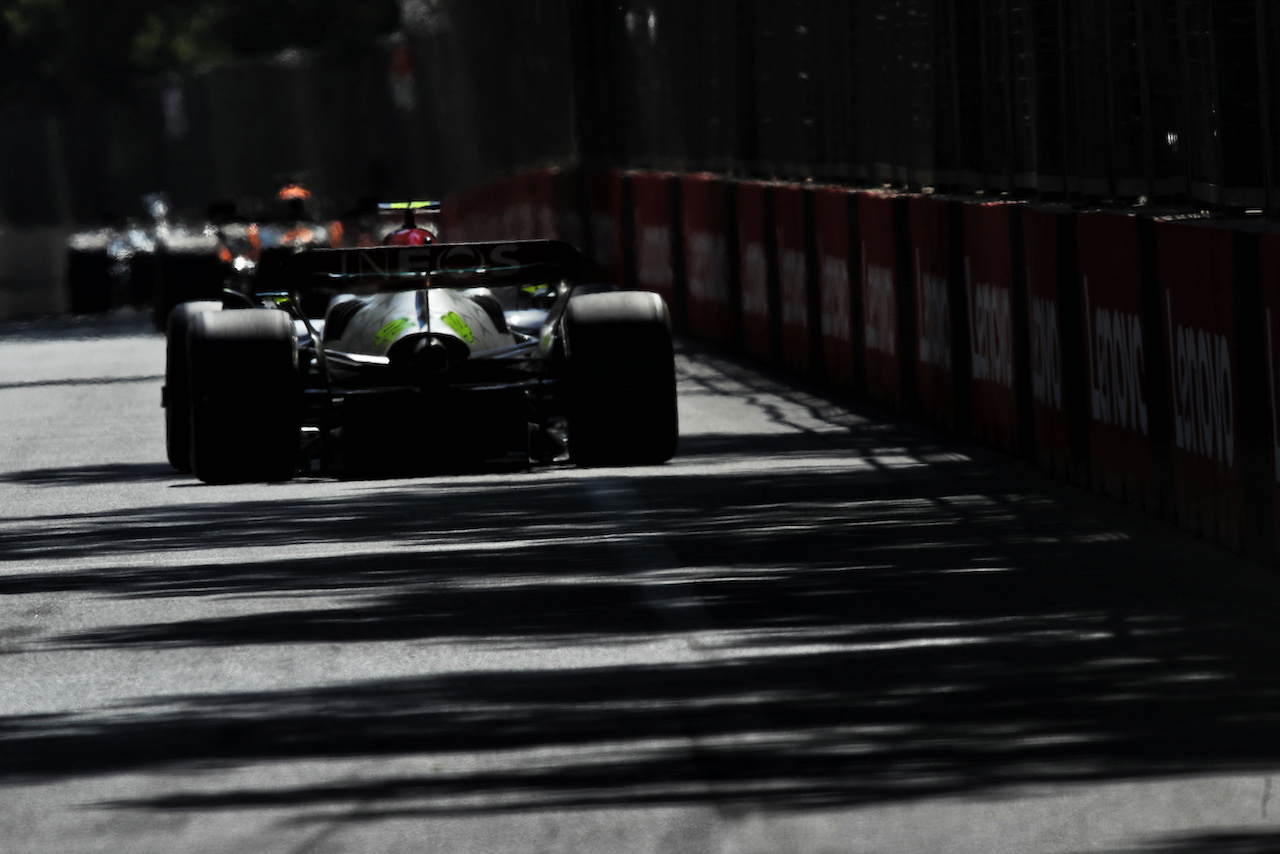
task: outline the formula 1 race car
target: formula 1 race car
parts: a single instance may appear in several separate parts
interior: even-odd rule
[[[259,268],[253,295],[227,291],[223,300],[182,303],[169,316],[164,394],[167,449],[171,465],[209,483],[281,481],[302,473],[366,478],[471,470],[490,461],[567,462],[585,466],[658,464],[674,456],[678,433],[672,336],[667,306],[654,292],[585,289],[578,281],[583,259],[577,249],[559,241],[525,240],[496,243],[393,245],[347,249],[313,249],[277,257]],[[324,304],[323,317],[309,317],[304,307]]]

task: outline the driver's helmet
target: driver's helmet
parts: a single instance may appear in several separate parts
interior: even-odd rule
[[[281,201],[298,201],[305,202],[311,199],[311,192],[297,182],[292,182],[280,188],[277,193],[277,199]]]
[[[276,198],[282,212],[288,217],[295,220],[309,219],[308,205],[312,197],[311,192],[298,183],[294,182],[281,187],[276,194]]]
[[[435,243],[436,239],[434,234],[425,228],[402,228],[387,235],[383,238],[382,245],[395,246],[420,246]]]

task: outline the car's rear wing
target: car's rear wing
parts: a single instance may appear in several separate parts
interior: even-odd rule
[[[449,243],[418,246],[384,246],[343,249],[313,249],[264,257],[257,270],[256,290],[260,293],[277,292],[370,292],[438,286],[454,287],[509,284],[516,285],[555,279],[578,283],[582,269],[582,253],[574,246],[557,240],[521,240],[485,243]]]

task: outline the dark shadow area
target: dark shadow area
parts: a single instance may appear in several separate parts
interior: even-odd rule
[[[8,483],[41,486],[69,486],[175,480],[186,478],[166,463],[117,463],[88,466],[37,469],[13,472],[0,472],[0,483]]]
[[[539,760],[503,763],[500,770],[377,778],[353,783],[182,793],[124,806],[170,810],[278,806],[314,807],[361,800],[365,820],[415,812],[471,812],[664,804],[735,803],[782,809],[842,807],[942,795],[988,792],[1031,783],[1086,782],[1268,768],[1279,758],[1266,745],[1278,722],[1274,700],[1245,689],[1220,673],[1211,691],[1184,678],[1207,665],[1185,654],[1167,662],[1134,661],[1123,643],[1019,643],[1015,631],[974,637],[974,643],[923,645],[914,633],[894,633],[907,647],[740,657],[698,663],[508,672],[398,679],[303,691],[194,696],[115,710],[115,717],[87,723],[56,715],[0,722],[0,775],[8,783],[45,781],[71,775],[220,768],[298,759],[489,753],[538,749]]]
[[[540,761],[493,770],[286,788],[183,793],[125,806],[173,810],[369,802],[363,820],[415,813],[735,802],[773,808],[837,807],[933,796],[1000,791],[1022,785],[1267,770],[1280,763],[1280,675],[1239,652],[1235,616],[1164,593],[1116,589],[1121,567],[1177,561],[1181,540],[1162,548],[1120,536],[1092,516],[1042,494],[1010,493],[1006,476],[961,457],[935,466],[888,468],[866,453],[861,466],[826,472],[683,474],[679,466],[499,481],[459,478],[371,486],[355,498],[294,500],[285,486],[273,501],[142,508],[130,513],[10,522],[0,539],[8,559],[120,555],[116,567],[0,577],[0,595],[77,591],[115,597],[275,596],[297,600],[266,613],[113,627],[67,636],[11,639],[19,649],[194,647],[387,640],[535,646],[634,643],[672,635],[671,612],[691,608],[711,636],[699,662],[472,673],[371,681],[307,690],[190,696],[103,710],[94,716],[40,715],[0,719],[0,781],[14,785],[109,773],[233,767],[295,759],[542,751]],[[249,543],[278,548],[326,543],[328,555],[201,565],[139,565],[139,556]],[[592,479],[635,496],[625,508],[601,506],[591,496]],[[659,533],[674,562],[655,566],[633,558]],[[315,595],[346,597],[343,604],[307,605]],[[741,437],[740,453],[755,452],[757,437]],[[849,437],[847,453],[857,459],[860,439]],[[786,442],[770,436],[764,442],[782,454]],[[810,450],[813,437],[796,436],[796,448]]]
[[[7,627],[0,652],[192,649],[387,641],[560,651],[527,670],[424,674],[298,689],[148,698],[87,713],[31,714],[0,718],[0,785],[44,784],[85,776],[236,769],[283,761],[447,755],[484,758],[479,768],[267,787],[214,784],[114,806],[171,811],[286,806],[333,821],[332,805],[361,802],[353,822],[409,815],[657,805],[741,804],[770,809],[849,807],[944,795],[996,797],[1022,786],[1268,771],[1280,767],[1280,651],[1270,627],[1280,597],[1258,596],[1245,608],[1168,582],[1193,575],[1215,553],[1170,528],[1135,536],[1012,463],[947,451],[936,436],[888,422],[862,423],[848,410],[798,393],[787,400],[836,430],[687,438],[670,466],[359,483],[316,498],[314,482],[273,487],[267,500],[230,501],[241,492],[210,488],[183,506],[164,503],[125,511],[8,518],[0,529],[0,596],[68,593],[124,599],[250,597],[271,603],[252,612],[107,626],[55,636],[23,624]],[[676,639],[696,653],[680,661],[587,666],[563,650]],[[1261,852],[1272,839],[1237,834],[1213,850]],[[114,477],[162,478],[159,466],[98,474],[98,483]],[[93,558],[93,568],[23,569],[16,562],[41,559],[47,567]],[[184,553],[223,548],[232,558],[192,565]],[[1155,852],[1192,851],[1179,837]]]
[[[23,389],[46,388],[95,385],[109,385],[160,382],[164,379],[163,375],[151,375],[147,376],[74,378],[9,382],[0,382],[0,391]]]
[[[1020,508],[999,497],[956,500],[951,494],[959,482],[967,493],[1000,491],[1001,483],[962,458],[929,466],[888,467],[869,455],[853,469],[815,476],[824,460],[811,461],[814,447],[848,457],[861,452],[847,440],[843,450],[807,435],[787,437],[735,436],[740,443],[770,447],[772,462],[760,472],[684,473],[675,465],[644,470],[602,469],[589,473],[517,473],[501,478],[442,477],[419,481],[370,481],[353,484],[365,491],[328,498],[295,498],[292,483],[272,487],[270,500],[219,503],[220,488],[207,486],[210,502],[50,517],[11,516],[0,534],[0,554],[11,560],[182,552],[200,548],[275,547],[323,543],[337,546],[393,539],[405,545],[447,542],[456,556],[461,546],[472,545],[485,559],[492,544],[518,541],[531,548],[569,538],[589,539],[592,529],[619,527],[663,533],[685,549],[708,539],[714,547],[729,546],[732,560],[842,565],[865,553],[870,539],[912,548],[906,540],[918,533],[901,525],[916,516],[940,514],[947,527],[1005,512],[1044,516],[1043,524],[1055,525],[1049,510],[1037,515],[1035,500]],[[646,502],[630,516],[603,515],[583,493],[582,483],[597,478],[618,478]],[[38,471],[8,474],[13,481],[74,479],[78,471],[96,479],[129,474],[163,480],[166,467],[156,464],[120,469]],[[800,471],[767,470],[791,454],[810,460]],[[775,555],[742,548],[743,542],[781,542]],[[73,573],[57,575],[36,583],[66,583]],[[0,589],[19,583],[20,576],[0,577]],[[831,504],[833,515],[822,516],[822,506]],[[911,454],[908,448],[894,448],[894,454]]]
[[[1280,850],[1280,832],[1223,832],[1175,835],[1150,842],[1139,847],[1111,850],[1103,854],[1277,854]]]

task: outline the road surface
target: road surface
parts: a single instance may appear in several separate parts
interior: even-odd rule
[[[3,324],[0,338],[0,853],[282,852],[647,852],[749,854],[940,852],[1260,852],[1280,849],[1280,585],[1275,574],[1110,501],[1055,483],[1028,465],[795,384],[690,342],[679,347],[682,446],[672,463],[657,468],[508,472],[368,482],[305,478],[279,485],[203,486],[165,463],[160,393],[164,343],[141,315]]]

